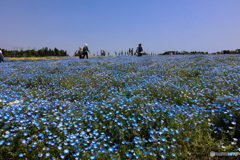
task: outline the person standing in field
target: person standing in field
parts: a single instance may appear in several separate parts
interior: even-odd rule
[[[102,48],[101,50],[101,56],[105,56],[106,54],[104,50]]]
[[[131,50],[131,55],[133,55],[133,47]]]
[[[0,63],[3,62],[4,62],[4,57],[1,49],[0,52]]]
[[[76,49],[74,56],[78,56],[78,51]]]
[[[78,54],[79,58],[82,59],[83,58],[83,54],[82,47],[79,47]]]
[[[86,43],[85,44],[83,48],[83,57],[82,57],[84,60],[85,55],[88,60],[88,51],[90,55],[90,52]]]
[[[105,50],[101,49],[101,56],[104,56],[104,51]]]
[[[140,43],[137,48],[136,53],[137,51],[137,56],[142,56],[142,53],[143,49],[141,43]]]

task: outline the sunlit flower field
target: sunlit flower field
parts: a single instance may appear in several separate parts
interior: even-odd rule
[[[240,152],[240,94],[240,55],[179,55],[177,56],[145,56],[141,57],[129,56],[105,57],[95,57],[85,60],[76,58],[66,59],[50,59],[22,61],[18,60],[0,63],[0,159],[101,159],[105,160],[138,159],[205,159],[210,157],[210,152]]]

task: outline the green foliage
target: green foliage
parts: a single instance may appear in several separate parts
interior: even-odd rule
[[[20,52],[19,50],[8,50],[2,49],[3,55],[6,57],[37,57],[42,56],[40,57],[47,56],[68,56],[67,52],[63,50],[59,50],[56,48],[54,48],[54,50],[48,48],[48,47],[44,47],[41,49],[37,50],[33,49],[23,50],[21,48]]]

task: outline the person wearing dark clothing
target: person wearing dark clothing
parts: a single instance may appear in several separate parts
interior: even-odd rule
[[[82,57],[84,60],[85,55],[88,60],[88,51],[90,54],[90,52],[88,48],[87,44],[85,44],[83,48],[83,57]]]
[[[0,51],[0,63],[3,62],[4,62],[4,57],[1,50]]]
[[[142,56],[142,53],[143,49],[141,44],[139,44],[136,51],[137,52],[137,56]]]
[[[79,58],[82,59],[83,58],[83,54],[82,47],[79,47],[78,54]]]
[[[101,50],[101,56],[105,56],[106,55],[104,50]]]
[[[133,55],[133,47],[131,50],[131,55]]]
[[[76,50],[74,54],[74,56],[78,56],[78,51]]]

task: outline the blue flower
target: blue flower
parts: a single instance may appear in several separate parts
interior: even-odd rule
[[[129,153],[126,153],[127,158],[128,157],[131,157],[133,155]]]
[[[87,132],[90,132],[92,130],[89,128],[88,127]]]
[[[105,144],[102,145],[105,147],[107,147],[109,145],[105,143]]]
[[[113,152],[114,150],[114,148],[110,147],[108,149],[109,152]]]
[[[46,153],[46,157],[49,157],[50,155],[50,153]]]
[[[42,157],[43,155],[43,153],[39,153],[38,156],[38,157]]]
[[[0,143],[0,145],[3,145],[5,141],[6,140],[1,140]]]
[[[95,144],[94,143],[93,148],[97,149],[95,148],[97,148],[99,147]]]
[[[20,152],[19,157],[22,157],[25,156],[21,153]]]
[[[161,156],[164,160],[166,158],[165,155],[161,155]]]
[[[68,154],[66,153],[69,153],[69,151],[70,150],[66,149],[65,148],[64,153]]]
[[[218,127],[218,130],[221,131],[222,129],[222,127]]]
[[[6,145],[11,145],[11,142],[7,142]]]
[[[171,154],[173,155],[171,156],[176,157],[176,154],[174,153]]]

